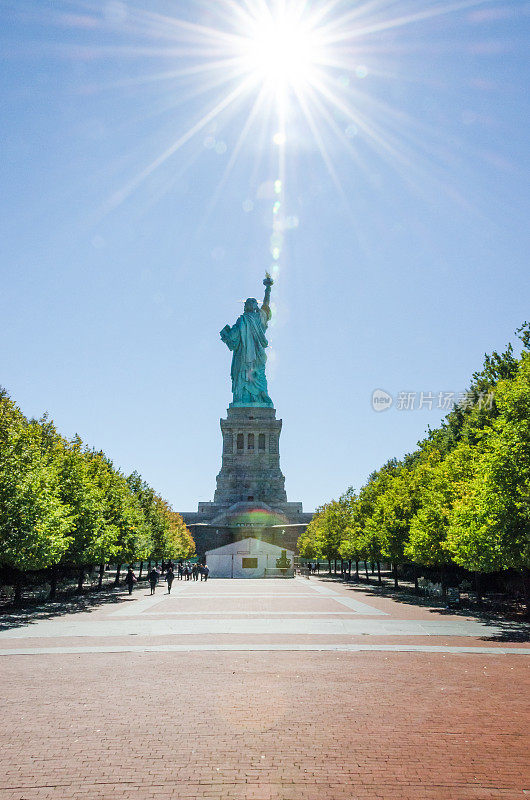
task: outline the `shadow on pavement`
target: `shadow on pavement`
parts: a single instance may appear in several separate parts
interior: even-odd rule
[[[111,589],[105,589],[100,592],[73,596],[67,599],[56,601],[49,601],[32,606],[27,605],[19,609],[14,608],[4,611],[0,617],[0,631],[10,630],[42,620],[75,613],[89,612],[108,605],[116,605],[135,601],[139,597],[149,596],[149,591],[145,591],[145,586],[135,591],[136,597],[122,594],[128,590],[122,587]]]
[[[325,574],[317,576],[322,582],[334,584],[340,583],[343,588],[354,593],[360,591],[367,595],[387,598],[399,603],[421,607],[430,612],[446,616],[460,616],[472,619],[496,628],[491,635],[480,637],[483,641],[514,642],[525,642],[530,641],[530,624],[519,615],[497,612],[464,605],[458,608],[448,608],[446,603],[442,598],[438,599],[415,594],[413,588],[404,585],[397,589],[384,583],[378,584],[376,576],[370,584],[362,580],[358,581],[344,582],[341,578]]]

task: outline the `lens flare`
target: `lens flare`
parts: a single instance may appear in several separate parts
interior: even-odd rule
[[[262,13],[250,18],[241,49],[242,63],[243,70],[253,75],[274,93],[283,92],[289,88],[296,92],[303,90],[304,84],[311,83],[318,63],[322,56],[323,44],[317,30],[305,19],[301,19],[296,6],[284,7],[270,11],[262,8]]]
[[[307,153],[318,151],[346,208],[351,210],[352,189],[343,185],[345,171],[339,168],[338,155],[346,154],[353,160],[360,184],[373,185],[374,163],[381,161],[422,196],[437,190],[455,196],[454,187],[447,185],[444,166],[454,158],[454,146],[449,146],[442,127],[424,119],[425,115],[406,113],[391,99],[396,92],[381,90],[392,81],[422,82],[420,57],[432,51],[431,35],[421,37],[421,27],[438,17],[467,14],[492,0],[434,0],[423,4],[413,0],[239,0],[204,0],[187,4],[168,4],[182,9],[181,17],[120,2],[120,14],[101,15],[101,4],[91,0],[75,0],[84,10],[78,22],[70,21],[81,30],[99,29],[128,37],[124,43],[75,43],[75,52],[91,59],[131,56],[164,64],[122,79],[105,88],[132,88],[157,84],[161,93],[160,112],[175,111],[173,128],[156,145],[111,194],[100,213],[110,212],[170,161],[177,162],[181,150],[188,150],[189,163],[197,157],[194,143],[198,138],[205,158],[215,156],[224,169],[204,213],[206,218],[218,203],[239,159],[250,161],[248,197],[241,197],[242,212],[250,214],[253,201],[270,200],[269,224],[273,236],[297,227],[300,219],[293,214],[291,189]],[[256,187],[265,181],[259,171],[266,160],[274,198],[261,197]],[[275,240],[268,243],[269,254],[278,275],[285,245]],[[402,34],[405,28],[414,28],[413,48]],[[405,70],[405,56],[419,69]],[[68,40],[61,47],[70,53],[72,45]],[[353,225],[358,226],[356,215],[349,214]]]
[[[242,527],[263,528],[286,523],[287,519],[284,515],[261,506],[250,506],[246,509],[235,513],[230,516],[230,524],[234,527]]]

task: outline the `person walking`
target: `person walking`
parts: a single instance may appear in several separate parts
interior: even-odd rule
[[[149,574],[148,578],[149,580],[151,592],[150,590],[150,595],[154,595],[157,583],[159,579],[159,574],[156,568],[153,568]]]
[[[174,574],[172,566],[169,566],[166,573],[166,579],[168,590],[168,594],[172,593],[171,592],[171,589],[174,578]]]
[[[203,570],[204,580],[207,581],[209,574],[209,568],[206,563],[205,565],[204,563]]]
[[[132,566],[129,566],[125,579],[125,583],[127,586],[129,595],[131,595],[134,584],[137,582],[136,576],[135,576],[133,571]]]

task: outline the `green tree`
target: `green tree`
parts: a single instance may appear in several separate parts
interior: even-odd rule
[[[60,499],[57,464],[45,440],[45,427],[37,422],[28,422],[2,389],[0,396],[0,562],[16,570],[15,587],[15,601],[20,600],[23,572],[42,569],[58,562],[70,544],[69,531],[72,519],[72,509]]]
[[[452,560],[452,552],[447,540],[450,522],[454,504],[465,492],[469,481],[473,475],[477,452],[477,448],[462,440],[443,460],[435,457],[424,461],[418,469],[422,476],[418,482],[419,507],[410,524],[409,538],[404,549],[405,557],[416,564],[440,568],[442,588],[444,584],[444,569]]]
[[[148,555],[156,559],[182,559],[191,557],[195,552],[195,543],[181,516],[172,510],[167,502],[162,498],[142,479],[138,473],[134,472],[127,479],[128,485],[140,503],[149,532],[151,543],[151,549]]]
[[[63,564],[78,567],[78,589],[81,591],[87,566],[103,561],[111,550],[118,531],[106,524],[105,511],[105,493],[102,485],[95,477],[91,454],[83,449],[81,439],[77,436],[70,442],[60,441],[56,455],[61,500],[72,509],[72,515],[70,532],[71,540],[68,548],[61,559]],[[55,574],[53,574],[51,596],[55,594]]]
[[[170,528],[168,536],[168,550],[167,555],[172,558],[179,559],[187,559],[195,555],[195,542],[181,515],[170,508],[166,501],[160,499],[159,502],[162,506],[163,512],[169,520],[170,524]]]
[[[320,507],[316,511],[306,529],[300,535],[297,542],[298,551],[302,557],[310,559],[315,558],[322,558],[322,553],[320,548],[321,534],[320,528],[322,524],[324,507]]]
[[[331,561],[341,557],[341,544],[345,536],[345,532],[351,521],[351,509],[354,493],[351,487],[337,500],[333,500],[322,507],[318,530],[317,549],[328,562],[330,573],[331,571]]]
[[[450,524],[448,540],[455,561],[466,568],[487,572],[514,568],[522,572],[528,606],[528,571],[530,567],[530,354],[524,351],[516,376],[499,381],[496,390],[496,402],[499,413],[492,426],[484,436],[483,451],[478,461],[475,477],[470,482],[467,491],[455,505]]]
[[[139,559],[145,559],[150,553],[153,546],[148,523],[147,524],[138,496],[132,491],[125,477],[120,471],[115,469],[111,461],[101,452],[92,451],[88,456],[91,462],[94,479],[99,483],[104,494],[104,534],[107,546],[104,555],[101,549],[101,563],[106,560],[114,560],[117,564],[115,584],[119,584],[121,565]]]
[[[20,597],[23,572],[49,568],[53,596],[59,567],[78,568],[78,585],[81,590],[86,568],[96,563],[100,564],[100,587],[106,560],[114,560],[118,565],[115,579],[118,584],[121,563],[145,558],[154,553],[164,557],[185,558],[195,553],[195,544],[181,517],[135,473],[127,479],[102,452],[85,448],[78,435],[69,443],[57,431],[52,421],[45,418],[28,421],[4,390],[0,389],[0,563],[16,572],[16,598]]]
[[[368,529],[381,536],[381,545],[383,553],[392,561],[394,573],[394,582],[396,589],[398,586],[398,565],[404,562],[404,548],[409,536],[410,522],[417,509],[417,505],[414,493],[412,471],[403,467],[398,474],[393,476],[383,492],[377,498],[372,516],[368,523]]]

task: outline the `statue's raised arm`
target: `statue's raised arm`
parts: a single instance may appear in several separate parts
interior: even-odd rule
[[[264,334],[271,316],[270,305],[270,297],[273,280],[267,272],[264,280],[265,294],[261,310],[255,298],[248,298],[244,305],[244,312],[232,327],[226,325],[220,333],[221,338],[233,353],[231,369],[233,400],[232,406],[261,406],[272,407],[272,402],[268,394],[265,372],[266,355],[265,350],[269,344]]]
[[[265,287],[265,293],[263,303],[261,309],[266,315],[267,322],[270,320],[271,316],[270,304],[271,288],[274,282],[269,273],[267,271],[264,279],[263,283]]]

